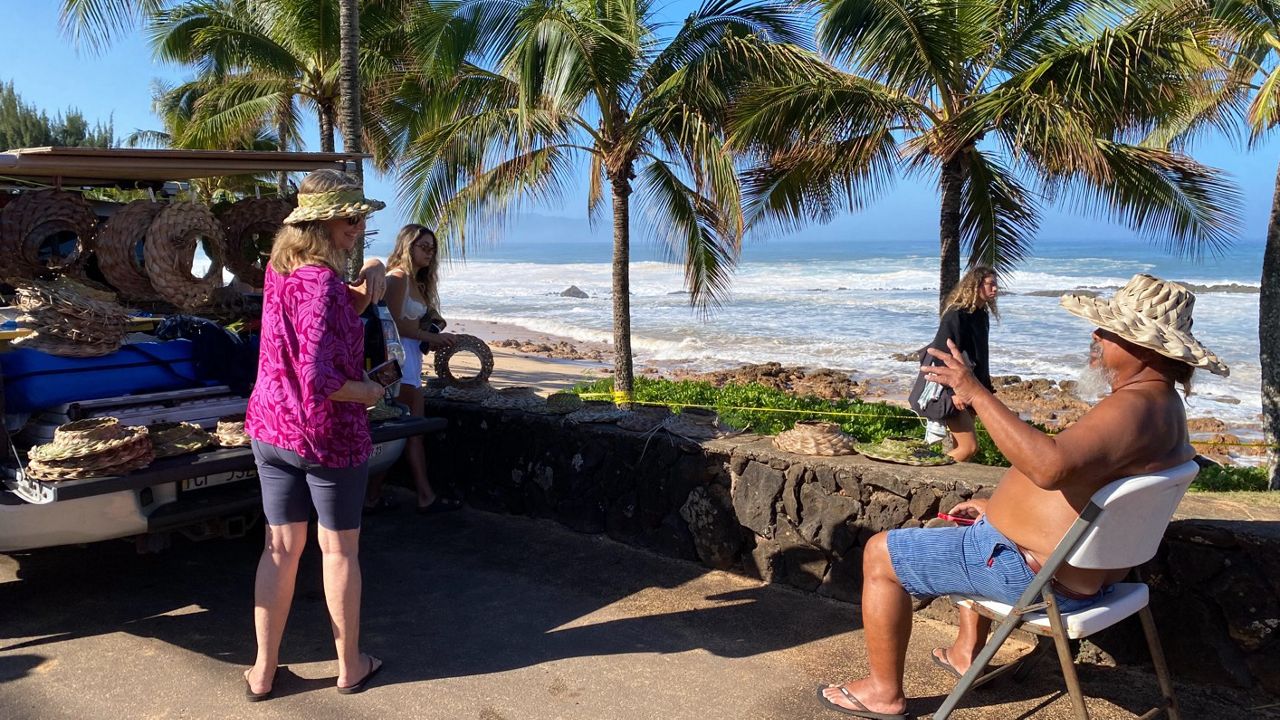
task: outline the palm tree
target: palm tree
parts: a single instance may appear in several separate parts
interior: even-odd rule
[[[342,98],[342,131],[344,139],[344,152],[361,153],[362,128],[361,123],[361,95],[358,53],[360,33],[358,0],[340,0],[340,94]],[[362,242],[356,244],[348,259],[348,275],[354,279],[363,262],[364,247]],[[356,179],[363,183],[362,162],[357,162],[353,169]]]
[[[1223,24],[1223,46],[1232,62],[1231,70],[1222,84],[1203,96],[1203,104],[1193,109],[1181,127],[1175,127],[1175,133],[1185,142],[1200,127],[1210,123],[1220,127],[1242,116],[1249,130],[1249,141],[1252,146],[1280,123],[1280,39],[1280,4],[1271,0],[1219,0],[1215,7],[1215,15]],[[1267,230],[1260,284],[1258,331],[1260,355],[1261,393],[1265,441],[1268,446],[1268,483],[1271,490],[1280,490],[1280,172],[1278,168]]]
[[[154,113],[162,120],[163,130],[136,130],[124,139],[124,145],[130,147],[178,148],[191,149],[237,149],[263,151],[280,150],[281,144],[278,137],[264,127],[259,127],[234,138],[223,138],[212,144],[200,144],[194,141],[188,129],[196,112],[196,107],[206,88],[198,82],[189,82],[176,85],[155,81],[152,89]],[[257,176],[206,178],[197,182],[197,195],[207,199],[220,190],[241,194],[255,193],[266,187]],[[287,193],[287,172],[276,176],[276,190],[281,196]]]
[[[811,58],[785,69],[786,78],[755,89],[737,106],[731,145],[750,151],[757,162],[746,185],[749,220],[793,228],[811,219],[828,220],[840,211],[861,209],[882,195],[901,171],[938,177],[940,199],[940,301],[959,280],[962,246],[968,248],[968,260],[1007,268],[1029,254],[1043,202],[1064,197],[1081,210],[1116,218],[1192,255],[1226,245],[1235,227],[1236,192],[1216,171],[1161,146],[1140,143],[1155,121],[1182,109],[1215,62],[1201,0],[1153,0],[1140,6],[1066,0],[820,0],[819,46],[848,73]]]
[[[333,152],[343,103],[341,21],[340,3],[350,4],[355,0],[185,0],[180,3],[157,0],[63,0],[63,23],[76,38],[101,45],[126,28],[143,25],[160,59],[192,65],[197,71],[197,80],[204,88],[197,111],[187,129],[190,142],[211,146],[267,123],[288,146],[301,146],[299,122],[302,106],[310,107],[318,116],[321,151]],[[403,51],[393,40],[374,36],[358,55],[361,76],[368,78],[395,72],[395,58],[381,52],[387,48]],[[367,27],[375,33],[390,34],[401,31],[400,20],[410,2],[384,0],[366,0]],[[359,133],[359,121],[351,129]]]
[[[594,222],[608,193],[612,203],[613,247],[612,296],[616,399],[629,404],[632,387],[629,270],[633,194],[639,189],[639,205],[649,211],[649,232],[683,263],[692,305],[706,311],[722,298],[744,231],[735,161],[725,149],[721,126],[730,89],[744,76],[728,40],[742,38],[741,46],[801,40],[802,24],[787,8],[770,0],[707,0],[664,41],[654,6],[647,0],[461,0],[440,4],[418,17],[410,33],[423,61],[386,111],[406,152],[400,185],[420,221],[436,225],[441,236],[464,250],[468,234],[494,230],[510,218],[507,211],[524,203],[557,198],[584,161],[589,170],[588,213]]]

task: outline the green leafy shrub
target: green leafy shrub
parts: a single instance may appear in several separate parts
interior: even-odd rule
[[[633,397],[637,403],[669,406],[676,411],[689,406],[713,408],[727,424],[763,435],[772,435],[790,429],[799,420],[827,420],[839,423],[844,431],[865,442],[874,442],[888,436],[923,437],[923,422],[908,410],[890,404],[855,400],[829,400],[812,396],[800,396],[758,384],[729,384],[718,388],[708,382],[683,380],[679,381],[641,377],[635,379]],[[979,425],[979,450],[973,461],[983,464],[1008,466],[1007,461]],[[612,379],[606,378],[575,387],[579,394],[607,399],[612,391]]]
[[[1264,491],[1268,489],[1268,477],[1265,469],[1258,467],[1230,466],[1208,466],[1201,469],[1191,487],[1192,491],[1211,492],[1242,491]]]

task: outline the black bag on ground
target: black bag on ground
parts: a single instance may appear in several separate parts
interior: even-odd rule
[[[936,394],[921,404],[921,398],[928,383],[923,373],[918,373],[908,398],[911,409],[919,415],[934,422],[944,422],[946,418],[953,416],[957,411],[954,404],[953,389],[942,385]],[[921,350],[919,365],[924,366],[934,366],[943,364],[927,352],[927,348]]]

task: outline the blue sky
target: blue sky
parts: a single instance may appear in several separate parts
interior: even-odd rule
[[[5,42],[0,43],[0,81],[12,80],[23,99],[52,113],[72,107],[80,109],[90,121],[112,118],[118,138],[138,129],[159,129],[161,124],[150,111],[152,82],[157,78],[180,82],[188,77],[184,68],[157,63],[140,32],[116,42],[107,52],[98,54],[76,49],[58,28],[58,0],[0,0],[8,19]],[[807,238],[860,241],[936,237],[938,225],[938,202],[934,186],[929,179],[903,179],[873,207],[859,214],[842,216],[826,226],[814,226],[800,233]],[[1199,161],[1225,170],[1239,183],[1244,199],[1242,242],[1253,243],[1264,239],[1280,148],[1272,139],[1247,152],[1229,139],[1217,136],[1204,139],[1192,152]],[[1124,226],[1079,215],[1066,208],[1050,208],[1044,216],[1039,237],[1049,241],[1082,237],[1137,242],[1135,235]],[[381,228],[394,228],[409,219],[396,202],[394,178],[368,177],[369,195],[391,201],[391,206],[378,217]],[[543,213],[581,218],[585,215],[585,193],[566,199],[564,206],[544,209]],[[676,18],[695,5],[691,0],[676,0],[665,11]],[[310,150],[319,148],[313,131],[308,142]],[[785,242],[787,238],[771,237],[767,242]]]

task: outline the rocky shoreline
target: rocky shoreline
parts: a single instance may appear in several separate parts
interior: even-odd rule
[[[810,395],[830,400],[855,399],[883,402],[904,406],[909,386],[904,377],[852,378],[848,372],[827,368],[809,368],[770,362],[707,372],[698,372],[649,366],[637,368],[637,373],[677,380],[704,381],[716,386],[756,384],[800,395]],[[1077,395],[1075,380],[1029,379],[1009,375],[992,377],[992,382],[1000,399],[1023,418],[1054,430],[1061,430],[1078,420],[1092,405]],[[1263,455],[1263,448],[1252,446],[1241,436],[1256,432],[1255,428],[1231,426],[1214,417],[1195,417],[1188,421],[1194,445],[1201,454],[1223,464],[1238,464]],[[607,345],[548,339],[541,341],[507,338],[489,341],[490,345],[527,354],[557,359],[610,362],[613,356]],[[904,362],[916,362],[915,353],[902,353],[893,357]]]

